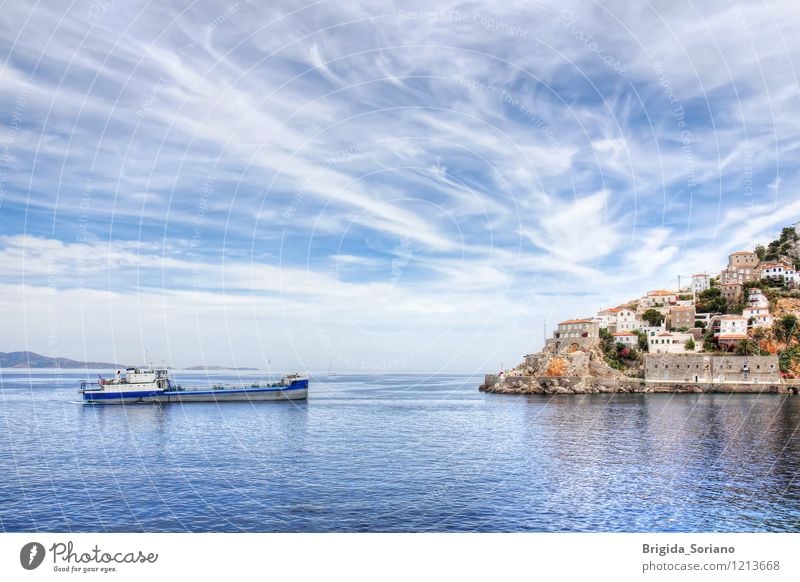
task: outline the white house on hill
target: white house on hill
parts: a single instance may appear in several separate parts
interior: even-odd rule
[[[643,322],[637,319],[635,311],[627,308],[622,308],[617,314],[616,332],[625,332],[623,331],[631,332],[635,330],[639,330],[642,326]]]
[[[745,316],[727,315],[715,317],[712,321],[714,328],[714,336],[720,346],[729,348],[734,347],[740,342],[747,339],[748,320]]]
[[[614,341],[617,343],[621,343],[627,347],[634,348],[638,348],[638,336],[631,332],[617,332],[613,334]]]
[[[743,311],[743,317],[747,318],[749,328],[771,327],[773,323],[773,318],[770,313],[769,308],[769,302],[761,290],[753,287],[750,291],[747,301],[747,305]]]
[[[688,333],[672,332],[665,331],[648,337],[648,351],[652,354],[674,354],[693,353],[697,348],[697,344],[695,344],[695,350],[686,350],[686,343],[690,340],[694,341],[694,336]]]
[[[695,296],[710,288],[710,276],[704,273],[700,273],[692,276],[692,291]]]

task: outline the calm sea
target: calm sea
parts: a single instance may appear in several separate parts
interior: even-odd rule
[[[426,531],[800,531],[800,397],[741,395],[615,395],[522,397],[479,394],[477,376],[367,375],[312,378],[309,402],[109,406],[84,406],[77,399],[78,373],[5,371],[0,376],[0,529],[7,531],[223,531],[227,532]],[[183,373],[178,380],[195,383],[237,380],[223,374]]]

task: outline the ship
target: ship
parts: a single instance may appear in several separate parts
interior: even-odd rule
[[[241,402],[303,400],[308,396],[308,375],[294,373],[285,375],[277,382],[242,384],[214,384],[210,386],[183,386],[172,382],[168,368],[139,367],[126,368],[124,375],[121,370],[117,370],[114,378],[106,379],[101,376],[97,382],[82,381],[79,390],[84,403],[99,404],[173,403],[192,402]]]

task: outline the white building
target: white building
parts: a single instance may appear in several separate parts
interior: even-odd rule
[[[664,331],[653,336],[648,336],[648,349],[650,354],[673,354],[694,353],[698,347],[695,341],[695,350],[690,351],[686,349],[686,343],[690,340],[694,341],[693,335],[688,333],[672,332],[668,332]]]
[[[704,291],[710,289],[710,276],[704,273],[692,275],[692,291],[696,296],[700,294]]]
[[[643,309],[673,305],[676,303],[678,296],[675,292],[663,290],[655,290],[647,293],[647,295],[641,298],[639,302],[639,308]]]
[[[644,324],[645,323],[637,319],[635,311],[627,308],[623,308],[617,313],[616,332],[630,332],[641,329]]]
[[[757,308],[748,308],[743,309],[743,316],[747,319],[749,328],[768,328],[772,326],[774,322],[774,320],[769,311],[769,309]]]
[[[634,349],[638,347],[638,336],[631,332],[617,332],[613,334],[614,341],[617,343],[620,343],[630,348],[634,348]]]
[[[599,324],[601,328],[612,329],[616,329],[618,313],[623,309],[617,307],[615,308],[610,308],[599,311],[595,319]]]
[[[755,308],[769,308],[769,302],[767,298],[764,294],[761,289],[757,288],[750,289],[747,301],[747,306]]]
[[[769,311],[769,301],[760,289],[754,288],[750,290],[746,307],[743,311],[743,315],[748,321],[748,327],[752,328],[771,327],[774,320]]]
[[[783,264],[779,263],[768,263],[763,265],[761,269],[761,278],[764,279],[779,280],[784,279],[785,275],[786,268]]]
[[[733,347],[743,340],[747,339],[748,319],[743,316],[728,315],[716,317],[711,321],[714,326],[714,337],[722,347]]]
[[[660,333],[667,331],[666,328],[666,322],[664,322],[659,326],[645,326],[641,328],[641,331],[646,334],[647,338],[654,337]]]
[[[786,286],[795,288],[800,287],[800,274],[794,269],[790,269],[786,268],[784,272],[784,280]]]

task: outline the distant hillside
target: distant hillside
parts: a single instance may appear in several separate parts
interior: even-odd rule
[[[237,367],[211,366],[198,365],[190,367],[184,368],[182,370],[193,371],[258,371],[260,368],[250,367]]]
[[[0,352],[0,368],[43,368],[47,369],[58,368],[72,369],[73,368],[86,368],[95,369],[112,368],[117,369],[126,367],[115,363],[101,362],[81,362],[65,358],[53,358],[27,351],[20,351],[18,352]]]

